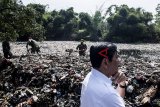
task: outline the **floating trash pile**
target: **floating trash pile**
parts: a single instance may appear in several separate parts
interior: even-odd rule
[[[142,56],[144,55],[146,51],[136,50],[122,50],[124,49],[120,50],[121,63],[120,70],[121,70],[127,75],[128,79],[128,85],[126,89],[126,98],[125,96],[126,107],[160,107],[160,77],[159,79],[160,73],[160,64],[159,59],[156,60],[151,57],[146,57]],[[156,53],[155,54],[156,56]]]
[[[81,82],[84,78],[85,73],[89,71],[91,67],[90,66],[89,60],[88,60],[84,58],[65,56],[42,55],[38,56],[32,55],[23,55],[18,58],[14,59],[11,61],[16,62],[14,68],[9,66],[7,69],[1,71],[0,80],[0,105],[3,106],[21,106],[30,105],[40,107],[46,107],[50,106],[61,107],[65,106],[68,107],[78,107],[80,103],[79,100],[80,98]]]
[[[53,52],[47,51],[48,45],[50,50],[54,50],[52,48],[48,43],[44,48],[41,55],[21,55],[17,54],[17,56],[9,61],[13,63],[9,63],[8,67],[6,67],[0,71],[1,75],[0,76],[0,107],[27,107],[25,106],[36,107],[80,107],[80,99],[81,83],[88,72],[90,71],[91,67],[89,58],[88,54],[86,57],[78,57],[76,51],[75,52],[76,42],[73,46],[69,45],[67,46],[63,46],[63,52],[61,52],[62,48],[54,46],[54,48],[61,49]],[[151,57],[152,56],[156,57],[157,51],[155,53],[146,50],[132,49],[123,49],[121,46],[120,53],[120,57],[121,61],[120,70],[124,72],[128,78],[128,85],[126,89],[126,98],[125,96],[126,107],[160,107],[160,63],[160,59]],[[67,47],[71,47],[68,50]],[[25,44],[21,44],[22,46]]]

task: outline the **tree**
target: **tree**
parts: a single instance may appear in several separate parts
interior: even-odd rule
[[[154,31],[153,24],[151,22],[153,19],[153,15],[151,13],[147,12],[140,8],[134,9],[135,8],[130,8],[126,5],[122,5],[118,7],[115,13],[111,13],[113,14],[107,19],[109,31],[108,36],[107,35],[106,40],[114,42],[147,42],[151,42],[153,39],[155,42],[156,38],[154,35],[155,29]],[[150,30],[151,29],[153,30]]]
[[[160,21],[160,4],[158,4],[156,8],[156,13],[157,11],[156,18],[156,23],[158,23],[159,25]]]
[[[39,4],[28,4],[27,7],[31,9],[32,9],[33,13],[34,11],[36,22],[39,24],[43,24],[43,15],[45,12],[45,10],[46,6]]]
[[[40,25],[38,25],[35,19],[35,15],[32,9],[24,6],[21,1],[15,0],[1,0],[0,3],[0,14],[1,12],[0,19],[0,36],[2,41],[5,37],[9,37],[13,40],[16,40],[18,37],[18,40],[22,40],[24,38],[28,38],[25,36],[29,35],[33,35],[32,36],[37,38],[38,39],[42,39],[43,37],[44,28]]]
[[[50,12],[51,16],[50,18],[49,16],[45,24],[46,32],[45,36],[46,34],[47,39],[56,40],[71,40],[76,37],[71,36],[76,33],[77,29],[76,31],[78,25],[78,21],[76,20],[78,20],[76,16],[77,15],[74,11],[73,7],[72,7],[65,10],[61,9],[59,12],[55,10],[54,9],[51,13]]]

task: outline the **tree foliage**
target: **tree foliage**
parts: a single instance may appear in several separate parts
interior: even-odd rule
[[[117,42],[150,42],[154,42],[158,40],[158,38],[156,34],[155,36],[156,30],[153,23],[152,24],[153,17],[152,13],[147,12],[140,8],[134,9],[135,8],[130,8],[126,5],[120,5],[122,6],[116,8],[119,9],[107,19],[108,24],[109,32],[106,38],[106,40]]]
[[[0,34],[1,40],[6,39],[4,38],[9,37],[13,40],[17,40],[15,39],[21,38],[23,40],[22,38],[26,37],[27,39],[27,36],[32,36],[38,39],[42,39],[43,37],[44,28],[43,27],[41,24],[38,24],[35,18],[35,13],[32,8],[27,7],[22,4],[23,3],[17,0],[1,0],[0,3],[0,21]]]
[[[83,39],[93,41],[100,41],[123,42],[133,43],[138,42],[159,42],[160,38],[160,4],[158,4],[156,10],[157,12],[155,22],[154,22],[152,13],[148,12],[141,8],[131,8],[126,5],[116,6],[118,5],[111,5],[106,11],[103,15],[101,9],[95,11],[93,15],[83,12],[78,13],[74,12],[74,8],[71,7],[66,10],[62,9],[58,11],[54,10],[50,12],[46,11],[46,6],[38,4],[29,4],[25,7],[20,0],[0,0],[0,39],[2,40],[9,36],[13,40],[27,40],[28,36],[32,36],[34,38],[38,40],[78,40]]]

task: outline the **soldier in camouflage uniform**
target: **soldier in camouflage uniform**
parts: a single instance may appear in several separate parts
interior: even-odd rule
[[[79,52],[79,56],[85,56],[86,54],[87,46],[88,45],[84,44],[84,40],[81,40],[81,42],[76,48]]]
[[[40,48],[37,42],[38,41],[33,40],[30,36],[26,46],[28,52],[31,51],[31,53],[35,53],[36,51],[37,55],[40,51]],[[29,50],[28,45],[31,46],[31,50]]]
[[[4,57],[8,59],[11,58],[12,58],[13,55],[10,50],[10,48],[11,50],[9,41],[10,39],[8,37],[6,38],[5,39],[2,43],[3,53],[4,53]]]

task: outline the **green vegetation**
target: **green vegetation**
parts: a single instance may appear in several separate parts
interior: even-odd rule
[[[155,7],[157,13],[154,17],[152,13],[146,11],[141,8],[131,8],[126,5],[116,6],[115,4],[107,8],[105,15],[101,14],[101,10],[98,10],[92,15],[83,12],[79,13],[74,12],[74,8],[71,7],[65,10],[62,9],[59,11],[54,10],[50,12],[45,11],[46,6],[38,4],[29,4],[25,7],[20,0],[1,0],[0,3],[0,40],[2,40],[9,36],[13,41],[17,40],[22,41],[27,40],[28,36],[32,36],[34,39],[41,40],[78,40],[83,39],[91,41],[106,41],[126,43],[140,43],[145,42],[156,43],[160,41],[160,4],[157,4],[157,7]]]

